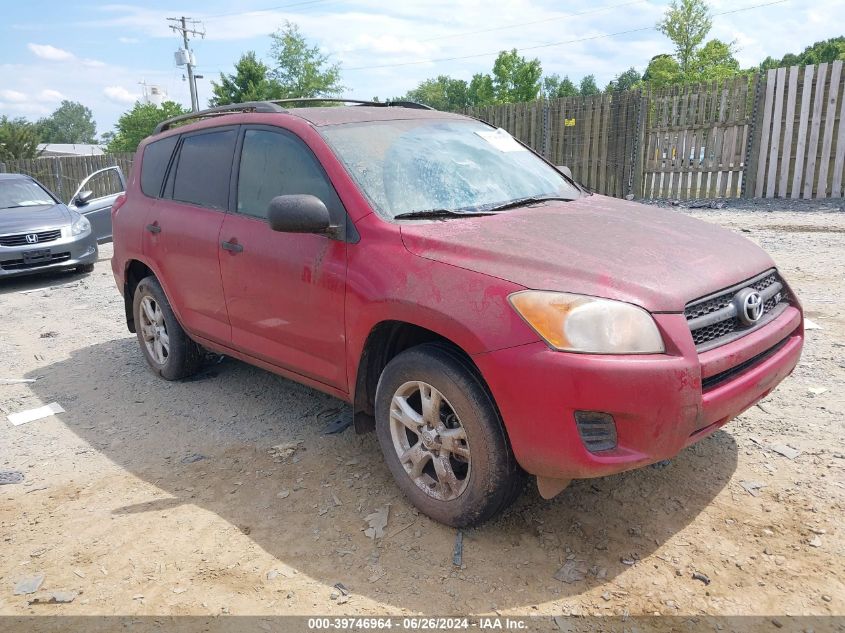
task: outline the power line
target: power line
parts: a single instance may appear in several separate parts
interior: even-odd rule
[[[447,34],[424,39],[418,41],[423,43],[478,34],[505,30],[538,24],[543,24],[569,18],[582,16],[612,9],[638,4],[646,3],[650,0],[630,0],[619,4],[607,5],[579,12],[566,13],[552,18],[488,28],[465,32]],[[337,50],[337,53],[343,54],[367,51],[371,50],[365,47],[357,47],[359,48]]]
[[[603,11],[632,5],[645,3],[650,0],[633,0],[623,3],[598,7],[584,11],[567,13],[562,14],[556,17],[546,19],[520,23],[465,32],[449,34],[420,40],[421,43],[457,37],[505,30],[538,24],[543,24],[568,18],[581,16],[596,13]]]
[[[250,10],[209,15],[204,18],[206,21],[210,21],[226,17],[249,15],[303,6],[307,6],[331,1],[335,0],[302,0],[302,1],[281,5],[259,9]]]
[[[495,51],[459,56],[420,60],[390,64],[345,68],[344,71],[354,71],[401,67],[415,65],[470,59],[498,55],[500,51]],[[515,49],[519,52],[534,50],[607,38],[647,31],[655,30],[657,26],[644,27],[568,40],[523,47]],[[750,10],[784,3],[789,0],[775,0],[768,2],[714,14],[714,17],[737,13]]]

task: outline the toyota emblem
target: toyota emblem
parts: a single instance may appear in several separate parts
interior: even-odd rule
[[[759,292],[750,288],[745,288],[736,295],[734,300],[737,313],[740,322],[747,326],[751,326],[758,322],[763,315],[764,309],[764,302],[762,297]]]
[[[26,234],[25,238],[27,243],[33,244],[37,243],[39,239],[37,234]]]

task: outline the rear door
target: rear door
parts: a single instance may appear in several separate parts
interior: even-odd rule
[[[316,157],[303,141],[293,134],[276,127],[244,126],[236,171],[231,212],[225,218],[221,233],[221,272],[235,347],[255,357],[346,391],[344,309],[346,269],[346,242],[321,235],[272,232],[267,221],[267,209],[273,197],[285,194],[312,194],[324,201],[332,216],[332,223],[346,228],[346,213],[336,193]]]
[[[145,230],[144,253],[154,265],[170,301],[182,324],[191,333],[227,345],[231,343],[231,332],[220,274],[219,255],[219,236],[228,205],[231,172],[238,131],[237,126],[207,129],[182,135],[161,196],[149,213]]]
[[[92,231],[99,242],[107,242],[112,240],[111,207],[118,196],[126,191],[126,183],[124,175],[119,166],[112,166],[94,172],[84,179],[73,195],[68,205],[70,209],[74,210],[88,218],[92,226]]]

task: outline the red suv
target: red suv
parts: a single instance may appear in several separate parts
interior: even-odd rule
[[[128,325],[153,371],[169,381],[195,373],[206,349],[254,364],[352,403],[356,431],[376,430],[386,462],[401,489],[422,512],[449,525],[466,526],[494,516],[517,496],[527,473],[535,476],[543,497],[555,496],[571,479],[603,476],[666,459],[708,435],[768,394],[797,364],[804,342],[800,303],[764,250],[733,232],[676,213],[592,194],[504,131],[470,118],[403,103],[284,109],[278,101],[217,108],[165,122],[140,146],[126,194],[113,207],[115,279],[124,297]]]

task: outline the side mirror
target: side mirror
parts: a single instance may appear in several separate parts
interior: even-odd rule
[[[572,176],[571,170],[566,166],[557,166],[558,171],[560,172],[564,175],[571,180],[574,180]]]
[[[314,195],[307,194],[280,195],[271,200],[268,211],[268,219],[271,229],[275,231],[291,233],[330,233],[332,228],[329,213],[324,203]]]
[[[86,190],[81,192],[75,197],[74,201],[77,206],[83,206],[87,204],[94,196],[94,191]]]

